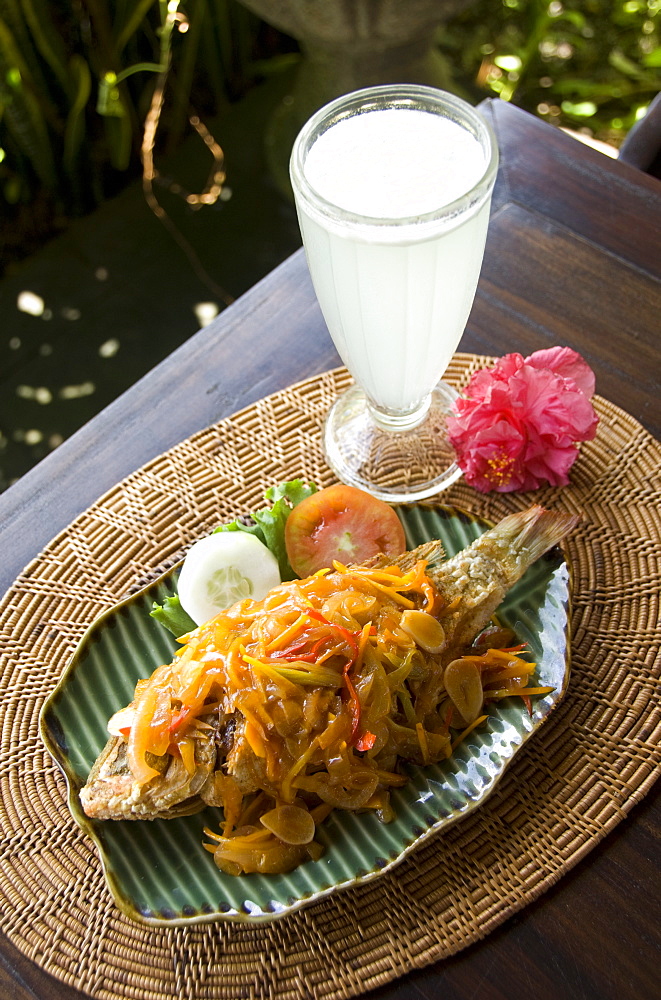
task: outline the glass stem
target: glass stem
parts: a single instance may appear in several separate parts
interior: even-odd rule
[[[419,425],[425,418],[429,410],[431,402],[431,394],[412,410],[399,411],[380,407],[371,400],[368,401],[368,406],[371,417],[378,426],[389,432],[409,431]]]

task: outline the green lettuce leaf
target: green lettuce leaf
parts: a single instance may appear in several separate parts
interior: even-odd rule
[[[316,485],[297,479],[268,488],[264,495],[270,505],[251,514],[252,523],[246,524],[238,519],[217,528],[216,531],[244,531],[254,535],[267,546],[277,559],[282,581],[291,580],[296,577],[287,557],[285,542],[285,525],[291,510],[300,502],[317,491]],[[177,636],[182,635],[196,627],[179,603],[178,595],[166,598],[163,605],[154,604],[149,614]]]
[[[220,527],[215,531],[230,531],[239,530],[246,531],[257,536],[277,558],[282,581],[291,580],[296,576],[288,560],[285,545],[285,525],[290,512],[300,502],[317,491],[317,487],[298,479],[268,488],[265,493],[265,499],[271,502],[271,506],[255,511],[251,516],[254,523],[246,526],[239,519]]]
[[[153,618],[176,636],[177,638],[188,633],[197,627],[195,623],[181,606],[178,594],[166,598],[162,605],[154,602],[150,614]]]

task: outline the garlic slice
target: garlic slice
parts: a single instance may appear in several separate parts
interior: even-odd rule
[[[433,654],[438,653],[445,647],[445,633],[442,625],[431,615],[424,611],[418,610],[406,610],[402,615],[400,624],[403,630],[415,640],[416,644],[426,651]]]
[[[283,804],[271,810],[260,817],[260,823],[286,844],[299,845],[310,843],[314,839],[315,825],[313,818],[307,810],[295,805]]]

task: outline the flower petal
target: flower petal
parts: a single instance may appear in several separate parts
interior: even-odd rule
[[[593,371],[587,363],[578,353],[567,347],[552,347],[554,348],[540,350],[535,352],[525,359],[526,363],[537,369],[547,369],[564,378],[571,379],[582,393],[590,399],[595,393],[595,377]]]

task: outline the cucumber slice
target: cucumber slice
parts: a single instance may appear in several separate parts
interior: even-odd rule
[[[181,605],[197,625],[202,624],[240,600],[247,598],[259,601],[275,586],[281,582],[277,559],[263,543],[253,535],[242,531],[214,533],[194,543],[185,558],[178,581],[178,594]]]

